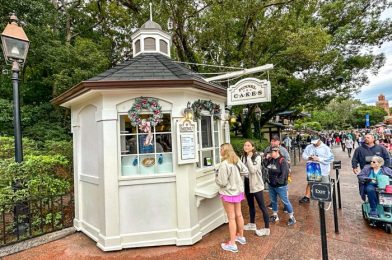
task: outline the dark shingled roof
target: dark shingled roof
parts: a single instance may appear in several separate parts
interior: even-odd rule
[[[222,96],[226,96],[227,93],[226,88],[221,85],[209,82],[194,72],[180,64],[173,61],[167,56],[157,53],[143,53],[96,76],[85,81],[83,81],[58,96],[50,101],[54,104],[60,105],[93,89],[110,89],[133,88],[145,88],[143,87],[154,88],[169,87],[195,88]]]
[[[100,74],[86,81],[124,81],[147,80],[196,80],[201,82],[208,83],[202,77],[180,64],[173,61],[168,57],[157,53],[145,53],[139,55]],[[207,84],[216,85],[211,83]]]

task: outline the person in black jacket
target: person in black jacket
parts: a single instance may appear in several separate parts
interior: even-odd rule
[[[375,144],[375,140],[373,135],[371,134],[366,134],[364,139],[365,139],[363,144],[357,148],[355,149],[354,154],[352,158],[352,163],[353,173],[357,175],[360,171],[358,168],[358,163],[361,170],[363,169],[365,165],[370,164],[371,158],[374,156],[378,156],[383,158],[385,163],[385,166],[388,167],[390,166],[390,157],[388,152],[385,147]]]
[[[270,222],[274,222],[279,221],[278,212],[277,197],[279,196],[288,211],[289,217],[288,225],[292,225],[296,223],[294,216],[292,204],[290,202],[288,198],[288,183],[289,167],[287,162],[283,156],[281,156],[280,152],[279,147],[273,147],[271,150],[271,156],[269,159],[265,159],[264,163],[268,169],[269,173],[269,193],[272,204],[273,215],[270,218]]]

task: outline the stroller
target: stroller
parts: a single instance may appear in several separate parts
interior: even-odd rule
[[[380,185],[379,184],[380,188],[376,188],[376,192],[378,197],[378,202],[377,209],[378,217],[373,217],[369,214],[371,209],[370,210],[370,205],[368,201],[365,201],[362,205],[362,214],[364,219],[368,221],[371,227],[383,227],[387,233],[392,233],[392,185],[387,185],[383,184],[385,185]],[[376,179],[369,178],[365,178],[359,183],[364,184],[368,182],[374,181]],[[389,180],[387,184],[391,184],[391,179],[387,176]]]

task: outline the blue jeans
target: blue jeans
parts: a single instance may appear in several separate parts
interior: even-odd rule
[[[273,212],[277,212],[278,211],[277,196],[279,196],[287,210],[289,214],[294,212],[291,204],[288,198],[288,187],[287,185],[285,186],[277,187],[275,188],[271,186],[269,186],[269,193],[272,204],[272,208]]]
[[[368,183],[367,185],[366,183],[365,190],[367,195],[371,210],[375,211],[377,209],[378,199],[376,192],[376,186],[370,183]]]

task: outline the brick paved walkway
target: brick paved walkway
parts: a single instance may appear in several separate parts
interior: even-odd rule
[[[291,227],[286,226],[288,215],[279,211],[281,222],[271,225],[271,236],[262,238],[255,236],[253,232],[246,231],[247,245],[239,245],[240,252],[236,254],[220,250],[220,243],[226,240],[228,236],[228,225],[223,225],[206,236],[201,241],[194,245],[181,247],[171,246],[132,249],[128,249],[116,252],[103,252],[95,246],[95,242],[81,233],[77,233],[60,240],[56,241],[3,258],[7,260],[38,259],[184,259],[250,259],[321,259],[321,251],[318,204],[315,200],[306,205],[301,205],[297,202],[303,195],[305,185],[304,160],[293,167],[293,181],[289,187],[290,198],[293,205],[297,223]],[[327,221],[328,253],[330,259],[392,259],[392,236],[381,229],[371,229],[362,218],[361,207],[361,201],[359,197],[356,178],[352,173],[348,156],[337,147],[333,149],[336,160],[342,160],[341,180],[342,200],[342,209],[338,211],[340,234],[334,234],[333,213],[332,207],[326,213]],[[243,203],[243,213],[247,224],[248,212],[246,202]],[[259,228],[262,222],[261,213],[258,209],[256,219]],[[330,176],[335,177],[335,171]]]

